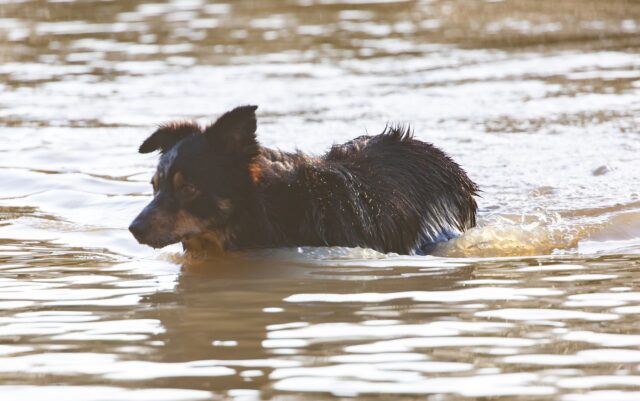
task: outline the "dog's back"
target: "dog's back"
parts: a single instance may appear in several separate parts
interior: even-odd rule
[[[473,197],[477,192],[477,187],[457,164],[434,146],[414,139],[408,129],[390,127],[378,136],[363,136],[341,145],[336,145],[322,158],[304,159],[301,155],[272,154],[272,150],[264,155],[276,163],[292,163],[286,190],[297,192],[297,205],[283,205],[278,216],[288,215],[291,224],[286,231],[287,242],[315,246],[356,246],[372,248],[382,252],[413,253],[427,253],[433,244],[454,237],[475,224],[476,204]]]

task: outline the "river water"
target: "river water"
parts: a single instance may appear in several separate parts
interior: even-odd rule
[[[362,399],[622,401],[640,399],[640,152],[640,2],[618,0],[525,1],[262,0],[210,3],[200,0],[162,2],[5,0],[0,5],[0,400],[305,400]],[[419,138],[432,142],[453,156],[482,188],[479,226],[426,257],[385,255],[362,249],[283,249],[219,256],[206,260],[189,260],[174,246],[157,251],[138,245],[125,228],[150,198],[155,155],[139,155],[136,148],[158,123],[179,117],[204,123],[238,104],[259,104],[259,139],[267,146],[321,153],[334,143],[382,130],[386,122],[411,122]]]

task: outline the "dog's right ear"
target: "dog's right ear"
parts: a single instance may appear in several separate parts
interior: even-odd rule
[[[165,153],[181,140],[191,135],[202,133],[202,130],[196,122],[186,121],[178,121],[176,122],[172,122],[161,125],[154,133],[143,142],[139,149],[139,153],[148,153],[160,149],[161,153]]]
[[[226,153],[250,160],[257,156],[259,151],[259,145],[256,138],[256,132],[257,124],[255,111],[258,107],[254,105],[241,106],[225,113],[212,124],[205,128],[204,134],[207,139],[214,147]]]

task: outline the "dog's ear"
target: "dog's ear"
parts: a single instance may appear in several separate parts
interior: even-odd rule
[[[257,125],[255,111],[258,106],[251,105],[238,107],[222,115],[217,121],[206,128],[204,132],[207,139],[216,150],[221,150],[225,153],[244,158],[250,160],[257,156],[259,151],[259,145],[256,138],[256,131]]]
[[[201,133],[201,128],[196,122],[186,121],[178,121],[176,122],[172,122],[161,125],[154,133],[143,142],[139,149],[139,153],[148,153],[160,149],[161,153],[165,153],[181,140],[191,135]]]

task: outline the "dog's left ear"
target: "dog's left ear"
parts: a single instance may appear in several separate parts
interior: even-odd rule
[[[206,128],[204,134],[215,150],[219,149],[226,153],[244,158],[249,161],[259,154],[259,145],[256,138],[256,132],[257,124],[255,112],[258,106],[251,105],[238,107],[222,115],[217,121]]]
[[[161,125],[154,133],[143,142],[139,149],[139,153],[148,153],[160,149],[161,153],[165,153],[181,140],[191,135],[201,133],[201,128],[197,123],[190,121],[178,121],[176,122],[172,122]]]

